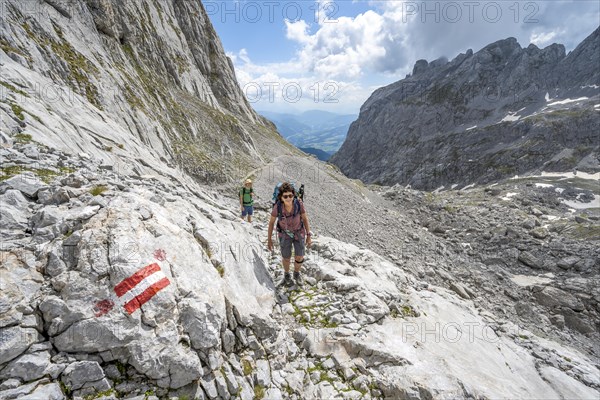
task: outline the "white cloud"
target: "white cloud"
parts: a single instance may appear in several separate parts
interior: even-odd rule
[[[297,62],[272,63],[263,65],[254,64],[244,51],[244,57],[240,54],[227,54],[236,64],[236,75],[239,83],[248,100],[257,108],[283,112],[291,110],[303,111],[317,108],[334,112],[351,113],[357,112],[360,105],[365,102],[374,89],[370,87],[365,87],[358,81],[320,78],[312,74],[304,74],[302,69]]]
[[[477,51],[488,44],[511,36],[517,38],[522,47],[527,47],[531,42],[542,48],[554,41],[565,44],[569,51],[596,28],[600,10],[590,2],[562,2],[518,3],[520,8],[516,9],[513,2],[478,2],[471,10],[464,4],[476,2],[427,2],[428,12],[422,13],[423,2],[409,1],[378,1],[370,3],[372,9],[353,16],[342,16],[342,9],[337,10],[335,21],[325,16],[337,6],[329,0],[318,0],[320,7],[318,21],[284,21],[286,37],[298,47],[295,58],[281,62],[258,65],[253,63],[245,50],[231,56],[241,85],[260,85],[264,90],[271,81],[279,84],[268,107],[285,109],[293,103],[286,102],[281,90],[286,85],[300,85],[303,96],[293,107],[305,109],[331,107],[354,113],[373,91],[372,87],[402,79],[418,59],[434,60],[444,55],[450,59],[470,48]],[[328,82],[338,88],[337,103],[323,103],[326,93],[323,85]],[[449,3],[459,4],[460,10],[450,8]],[[316,87],[320,89],[319,97],[314,101]],[[500,5],[499,14],[495,5]]]
[[[377,64],[389,54],[386,48],[390,43],[391,37],[387,29],[386,16],[370,10],[355,17],[340,17],[334,20],[323,20],[319,22],[317,31],[312,35],[308,33],[308,26],[303,20],[294,23],[286,22],[287,37],[302,45],[297,55],[299,61],[307,70],[320,77],[325,77],[345,79],[357,79],[365,72],[372,71]]]
[[[287,20],[285,21],[286,27],[286,37],[291,40],[302,44],[306,44],[310,39],[308,32],[308,24],[303,20],[299,20],[294,22]]]
[[[539,47],[544,47],[548,45],[552,44],[552,40],[557,37],[558,32],[556,31],[551,31],[549,32],[533,32],[530,37],[530,42],[534,44]]]
[[[247,50],[244,48],[240,50],[239,55],[240,60],[244,62],[245,63],[250,63],[250,60],[248,56]]]

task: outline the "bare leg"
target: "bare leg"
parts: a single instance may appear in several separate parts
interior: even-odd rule
[[[284,271],[287,273],[289,273],[290,269],[290,263],[291,259],[289,258],[285,259],[285,257],[282,261],[284,267]]]
[[[302,262],[304,257],[302,256],[297,256],[296,258],[295,256],[294,270],[295,272],[299,272],[301,268],[302,264],[300,263]]]

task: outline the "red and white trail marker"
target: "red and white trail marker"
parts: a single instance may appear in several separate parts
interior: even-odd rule
[[[163,272],[158,264],[154,263],[141,269],[115,286],[114,290],[120,302],[128,313],[132,314],[161,290],[170,284],[169,280]]]

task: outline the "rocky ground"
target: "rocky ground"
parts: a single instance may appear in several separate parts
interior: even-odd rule
[[[597,398],[600,385],[597,356],[584,345],[598,339],[590,332],[578,332],[577,327],[593,324],[597,309],[592,287],[589,298],[572,289],[594,282],[596,265],[588,265],[595,258],[594,238],[579,239],[578,260],[568,260],[569,268],[560,267],[573,255],[557,253],[554,275],[534,276],[527,267],[514,270],[474,259],[486,253],[469,254],[463,237],[455,243],[449,227],[459,227],[453,218],[459,211],[447,215],[435,207],[459,207],[458,203],[440,203],[448,198],[462,202],[469,194],[446,193],[428,194],[398,188],[379,189],[378,194],[310,158],[281,159],[315,169],[312,185],[307,180],[307,204],[316,237],[305,264],[306,287],[286,292],[277,300],[274,284],[283,277],[278,255],[266,252],[268,206],[265,205],[281,166],[276,163],[268,167],[272,172],[256,171],[257,216],[252,224],[240,222],[235,199],[222,196],[223,192],[199,186],[183,176],[124,175],[84,153],[71,155],[40,145],[24,134],[2,149],[2,183],[1,183],[0,399],[137,398]],[[129,315],[115,297],[112,288],[143,265],[157,263],[171,283],[137,311]],[[484,203],[503,204],[503,192],[476,190]],[[543,321],[534,331],[529,314],[523,319],[515,319],[517,310],[531,308]],[[478,270],[468,275],[457,261],[471,260]],[[523,305],[507,294],[490,295],[501,287],[516,292]],[[485,240],[488,227],[482,220],[480,229],[483,231],[471,246]],[[535,227],[519,229],[523,242]],[[594,215],[578,216],[585,227]],[[541,257],[534,246],[527,249],[534,257]],[[538,208],[547,215],[555,208]],[[551,239],[557,230],[546,227]],[[553,282],[566,282],[559,288]]]
[[[406,209],[415,204],[421,205],[410,211],[424,228],[442,239],[451,252],[461,256],[463,262],[455,265],[450,272],[454,279],[449,280],[443,272],[428,269],[418,274],[433,277],[432,281],[439,284],[444,280],[464,298],[477,298],[480,306],[506,318],[518,318],[539,334],[573,343],[595,357],[599,355],[598,345],[600,322],[600,253],[599,249],[600,239],[600,201],[598,179],[539,177],[506,181],[500,184],[463,191],[427,193],[392,188],[385,191],[384,196],[393,200],[397,206]]]
[[[344,178],[329,165],[317,163],[312,158],[304,159],[282,156],[267,168],[254,174],[260,204],[268,203],[275,183],[287,179],[305,183],[307,195],[305,203],[315,232],[364,248],[371,249],[428,283],[448,288],[500,318],[517,320],[540,335],[569,343],[595,357],[599,357],[600,299],[600,230],[598,221],[600,214],[600,187],[598,177],[585,174],[514,179],[499,184],[433,193],[395,187],[364,186],[358,181]]]

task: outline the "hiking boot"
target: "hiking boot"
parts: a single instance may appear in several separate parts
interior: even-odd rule
[[[293,281],[290,273],[288,272],[284,274],[284,278],[280,283],[278,286],[284,286],[289,287],[293,286],[294,282]]]
[[[293,274],[294,280],[297,286],[302,287],[304,283],[304,281],[300,273],[301,272],[294,272]]]

